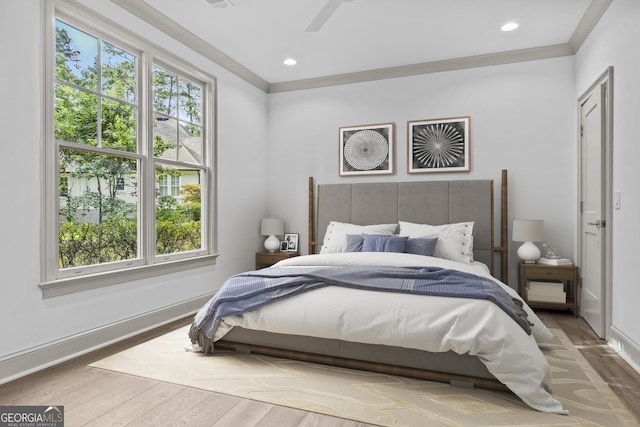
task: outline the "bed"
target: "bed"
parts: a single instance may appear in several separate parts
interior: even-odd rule
[[[495,259],[499,254],[501,277],[507,277],[507,172],[502,170],[501,188],[500,246],[494,245],[494,180],[468,180],[337,184],[319,185],[316,194],[312,178],[309,179],[309,254],[287,259],[269,268],[236,275],[197,314],[189,336],[197,350],[231,349],[446,382],[456,385],[512,390],[525,404],[539,411],[565,414],[563,407],[550,393],[551,370],[537,344],[551,340],[552,334],[512,288],[495,278]],[[259,293],[247,290],[247,281],[273,302],[253,304]],[[455,293],[468,288],[473,296],[431,293],[436,289],[455,289]],[[372,288],[398,282],[403,291]],[[442,286],[444,274],[448,281],[461,281],[465,286]],[[484,289],[480,300],[474,295],[479,289]],[[241,288],[242,299],[232,293]]]

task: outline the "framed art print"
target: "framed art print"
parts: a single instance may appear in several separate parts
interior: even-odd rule
[[[339,128],[339,176],[393,174],[394,132],[394,124],[390,123]]]
[[[469,135],[470,117],[435,119],[427,120],[409,121],[407,130],[408,142],[408,173],[449,172],[466,172],[470,170],[470,144]]]
[[[298,236],[300,236],[296,233],[285,233],[283,242],[281,246],[281,250],[284,250],[288,252],[297,252],[298,250]]]

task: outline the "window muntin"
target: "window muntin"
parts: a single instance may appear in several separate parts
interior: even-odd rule
[[[201,215],[201,209],[210,209],[212,205],[207,197],[211,183],[210,164],[204,145],[209,131],[205,126],[205,114],[210,103],[212,82],[189,76],[188,66],[154,65],[155,60],[141,60],[142,56],[152,54],[126,48],[114,39],[105,40],[105,36],[62,14],[56,14],[54,29],[55,35],[53,82],[52,144],[56,147],[46,152],[58,185],[47,187],[58,195],[49,198],[47,212],[56,214],[56,237],[47,239],[48,253],[55,252],[56,263],[48,262],[46,282],[87,274],[144,265],[211,254],[211,227],[208,222],[211,215]],[[157,133],[155,124],[157,117],[173,121],[175,132],[169,138]],[[144,86],[151,92],[152,105],[138,104],[144,98]],[[159,195],[159,177],[168,184],[166,194]],[[166,78],[167,87],[153,83],[155,78]],[[163,114],[153,114],[155,103]],[[187,201],[183,195],[183,180],[186,186]],[[143,77],[148,75],[154,75],[147,83]],[[171,205],[174,216],[165,208]],[[155,130],[147,134],[146,128]]]

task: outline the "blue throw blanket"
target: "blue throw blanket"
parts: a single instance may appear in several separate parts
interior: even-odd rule
[[[198,344],[205,353],[213,352],[213,336],[222,318],[250,311],[277,300],[322,287],[332,285],[376,291],[409,293],[423,295],[483,299],[491,301],[497,305],[518,323],[527,334],[531,334],[530,322],[520,300],[513,298],[503,289],[490,279],[456,270],[431,267],[327,266],[319,267],[291,267],[281,268],[274,267],[242,273],[229,278],[211,300],[197,313],[189,333],[191,341]]]

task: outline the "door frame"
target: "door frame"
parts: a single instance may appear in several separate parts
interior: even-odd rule
[[[601,144],[603,159],[603,178],[602,195],[604,202],[603,220],[605,220],[603,246],[604,253],[603,260],[603,283],[604,311],[603,315],[604,321],[604,339],[609,339],[609,331],[612,321],[612,239],[613,217],[613,192],[612,188],[613,158],[613,66],[609,66],[583,94],[578,98],[577,105],[578,116],[577,133],[577,185],[577,241],[576,264],[579,268],[582,260],[582,214],[581,209],[582,185],[582,163],[581,106],[595,87],[605,84],[607,89],[603,100],[606,104],[602,110],[604,114],[604,129]],[[579,269],[579,287],[582,287],[582,280]]]

